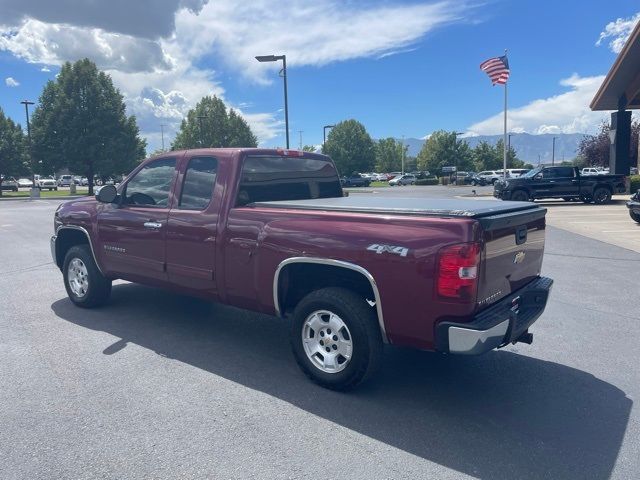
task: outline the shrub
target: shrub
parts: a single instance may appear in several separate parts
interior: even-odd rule
[[[415,185],[438,185],[439,181],[438,178],[432,177],[434,178],[428,178],[420,179],[416,180]]]
[[[632,175],[630,178],[630,192],[633,194],[638,190],[640,189],[640,175]]]

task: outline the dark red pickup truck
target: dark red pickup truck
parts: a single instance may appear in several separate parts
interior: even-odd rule
[[[553,280],[540,276],[545,240],[545,209],[528,202],[391,198],[358,194],[344,197],[334,164],[327,156],[297,151],[262,149],[204,149],[168,153],[145,161],[117,187],[104,186],[94,198],[65,202],[55,213],[55,234],[51,240],[52,257],[62,272],[69,297],[79,307],[95,307],[109,298],[112,280],[121,279],[169,289],[248,309],[291,318],[291,343],[296,359],[305,373],[323,386],[345,390],[363,381],[381,364],[384,343],[457,354],[478,354],[514,342],[532,342],[528,329],[545,308]]]

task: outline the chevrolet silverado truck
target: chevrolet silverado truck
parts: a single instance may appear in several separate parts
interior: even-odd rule
[[[55,213],[51,251],[55,264],[61,269],[68,298],[79,307],[96,307],[108,301],[113,280],[122,279],[290,319],[290,338],[294,356],[304,373],[324,387],[340,390],[350,389],[372,375],[381,362],[384,343],[446,353],[475,355],[516,342],[532,343],[531,324],[543,313],[553,281],[540,275],[545,241],[545,209],[533,203],[464,200],[393,198],[360,195],[344,196],[337,171],[330,157],[312,153],[269,149],[203,149],[168,153],[143,161],[119,186],[105,185],[96,197],[64,202]]]
[[[622,175],[581,175],[579,168],[569,166],[547,167],[539,166],[516,178],[500,179],[494,183],[494,197],[504,200],[523,201],[532,201],[536,199],[555,198],[560,198],[566,201],[581,200],[586,203],[604,204],[609,202],[614,194],[625,193],[627,189],[626,184],[626,177]]]

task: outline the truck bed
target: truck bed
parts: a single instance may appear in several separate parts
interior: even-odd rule
[[[515,222],[520,224],[545,215],[546,210],[538,205],[530,202],[503,202],[495,200],[435,199],[423,198],[393,198],[359,194],[346,197],[281,201],[258,202],[247,205],[250,207],[339,212],[347,212],[392,215],[405,215],[447,217],[457,217],[477,219],[485,230],[489,230],[508,226]]]

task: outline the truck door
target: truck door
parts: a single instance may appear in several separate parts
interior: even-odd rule
[[[173,284],[203,293],[208,297],[217,296],[215,267],[216,246],[218,227],[218,221],[222,195],[222,188],[216,189],[216,180],[218,168],[218,159],[211,156],[186,156],[179,167],[178,186],[176,190],[176,203],[169,212],[166,242],[166,259],[168,279]]]
[[[121,201],[119,205],[105,205],[99,212],[97,217],[100,247],[103,253],[103,262],[106,270],[124,277],[144,281],[148,279],[165,280],[165,237],[171,194],[174,185],[176,158],[161,158],[147,163],[132,177],[127,182],[121,190]]]
[[[548,178],[551,186],[551,193],[557,197],[578,195],[579,189],[579,179],[575,175],[575,169],[572,167],[556,167],[543,170],[545,173],[545,180]],[[549,178],[546,174],[548,170],[550,174]]]

